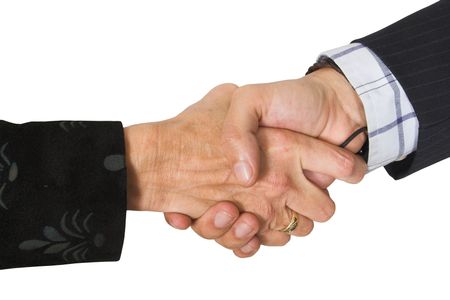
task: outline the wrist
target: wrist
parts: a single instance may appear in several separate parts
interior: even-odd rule
[[[169,212],[176,212],[185,214],[193,218],[197,218],[201,215],[216,201],[223,200],[224,195],[228,195],[230,186],[228,178],[230,173],[229,164],[220,149],[219,133],[205,126],[199,126],[185,118],[176,118],[160,122],[135,125],[125,128],[125,136],[127,171],[127,208],[131,210]]]
[[[322,86],[326,98],[331,107],[328,121],[323,131],[323,135],[324,139],[339,145],[354,132],[360,128],[367,126],[364,108],[361,100],[359,96],[348,81],[343,74],[330,67],[324,67],[308,75],[318,81]],[[366,139],[365,135],[362,134],[350,143],[347,148],[354,152],[359,150],[363,145]]]
[[[150,196],[145,188],[145,182],[149,174],[153,173],[148,171],[156,169],[157,155],[159,147],[159,128],[156,123],[149,123],[145,124],[140,124],[129,126],[124,128],[125,149],[125,156],[127,171],[127,210],[144,210],[153,211],[160,205],[156,204],[154,199]],[[144,177],[142,173],[146,173]]]

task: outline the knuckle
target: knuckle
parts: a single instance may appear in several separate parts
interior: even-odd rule
[[[290,240],[291,236],[287,234],[278,234],[275,236],[263,237],[261,238],[262,242],[263,245],[270,246],[285,246]]]
[[[231,240],[226,238],[219,238],[214,240],[223,247],[230,250],[235,250],[239,248],[239,244],[234,241]]]
[[[227,237],[225,238],[221,238],[215,239],[220,245],[227,249],[231,250],[235,250],[240,248],[245,245],[246,241],[240,240],[234,239],[236,238]]]
[[[264,130],[265,136],[270,142],[271,143],[267,143],[273,147],[271,148],[277,149],[277,151],[281,152],[285,152],[290,149],[294,147],[297,143],[296,140],[296,136],[293,134],[288,132],[288,131],[271,128],[265,128]]]
[[[248,101],[248,100],[253,98],[257,93],[258,89],[254,86],[256,85],[248,84],[250,85],[245,85],[237,88],[237,89],[234,90],[232,97],[232,101]]]
[[[281,238],[279,242],[278,246],[284,246],[290,241],[291,237],[290,235],[286,235],[286,237],[285,238]]]
[[[167,223],[171,226],[177,229],[184,230],[190,227],[191,225],[192,220],[187,216],[175,213],[164,213],[164,216]]]
[[[363,161],[358,158],[356,159],[361,161],[357,161],[357,164],[361,164],[362,162],[363,166],[361,167],[355,167],[354,181],[353,179],[352,182],[352,183],[356,183],[354,184],[361,182],[364,178],[366,174],[367,170],[367,166]]]
[[[312,222],[311,221],[307,227],[306,225],[304,232],[304,236],[307,236],[308,235],[313,231],[314,227],[314,223]]]
[[[246,212],[242,214],[241,220],[243,221],[252,228],[252,232],[256,232],[260,230],[259,229],[260,226],[258,218],[254,215]]]
[[[220,84],[214,87],[211,91],[216,92],[221,94],[224,93],[234,93],[235,90],[239,88],[238,87],[236,84],[230,83],[222,83],[224,84]]]
[[[275,208],[269,203],[266,201],[259,201],[255,209],[257,210],[255,212],[267,223],[272,223],[276,218],[277,212]]]
[[[235,255],[236,256],[240,258],[247,258],[251,256],[253,254],[242,253],[241,251],[237,250],[233,250],[233,252]]]
[[[360,183],[363,179],[365,175],[364,173],[360,172],[356,174],[354,178],[355,179],[350,182],[354,184]]]
[[[248,238],[255,234],[255,233],[259,231],[259,222],[257,218],[251,214],[245,212],[239,219],[239,220],[235,222],[232,229],[228,230],[225,234],[215,238],[216,242],[227,249],[234,250],[238,249],[248,243]],[[245,223],[246,226],[250,227],[250,232],[242,238],[236,236],[236,230],[240,224]]]
[[[353,155],[344,151],[337,151],[336,154],[336,158],[338,162],[339,172],[344,178],[352,176],[354,172],[356,164],[356,157]]]
[[[310,234],[313,231],[314,227],[314,223],[311,221],[307,221],[301,228],[299,234],[299,236],[306,236]]]
[[[279,194],[283,194],[289,189],[291,185],[291,181],[289,177],[286,173],[280,172],[269,172],[271,173],[267,173],[263,180],[267,183],[268,183],[269,187],[275,189],[273,190]]]
[[[243,246],[246,242],[247,241],[242,241],[238,239],[232,234],[230,233],[228,233],[224,235],[215,239],[216,242],[223,247],[230,250],[234,250],[238,249]]]
[[[321,207],[319,215],[317,221],[321,222],[325,222],[329,220],[334,215],[336,207],[335,208],[335,203],[332,201],[328,201],[326,204]]]
[[[199,226],[195,224],[192,227],[192,228],[196,234],[205,239],[214,239],[219,237],[205,229],[203,226]]]
[[[234,253],[237,257],[242,258],[247,258],[252,256],[256,253],[258,249],[254,249],[250,252],[245,253],[240,249],[236,250],[233,250]]]

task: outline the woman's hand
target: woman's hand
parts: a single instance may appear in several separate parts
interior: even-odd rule
[[[237,205],[241,211],[255,213],[261,224],[258,236],[264,244],[279,244],[289,241],[289,235],[279,231],[288,224],[294,211],[300,215],[299,225],[293,235],[304,235],[312,229],[314,221],[324,222],[333,215],[335,207],[326,190],[316,187],[303,174],[304,169],[324,174],[350,182],[359,182],[365,174],[366,166],[364,162],[350,152],[310,137],[284,130],[262,128],[258,131],[257,136],[261,150],[261,171],[256,183],[250,187],[244,187],[240,185],[224,152],[221,136],[223,123],[230,104],[231,96],[236,88],[234,85],[222,85],[212,90],[199,102],[191,106],[176,117],[162,122],[135,125],[125,129],[128,176],[128,209],[183,213],[197,219],[210,207],[219,201],[231,201]],[[256,232],[246,232],[248,238],[247,242],[252,241]]]

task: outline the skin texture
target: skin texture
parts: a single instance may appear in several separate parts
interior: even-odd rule
[[[306,169],[354,183],[359,182],[366,172],[366,164],[350,152],[314,138],[287,130],[262,128],[255,133],[259,144],[261,165],[258,180],[251,186],[242,186],[234,174],[232,166],[227,156],[221,136],[226,114],[229,110],[233,95],[237,89],[236,85],[226,84],[213,89],[200,101],[188,108],[175,118],[160,122],[135,125],[125,128],[128,177],[128,209],[181,213],[194,219],[198,218],[224,201],[232,202],[239,211],[227,207],[217,210],[229,213],[231,224],[228,233],[232,236],[214,236],[218,242],[227,247],[235,250],[236,255],[244,257],[258,249],[260,242],[269,245],[278,245],[288,243],[290,236],[279,231],[289,223],[293,210],[300,214],[300,225],[294,235],[304,235],[312,230],[312,221],[324,222],[333,215],[335,207],[326,190],[319,188],[306,178],[302,170]],[[207,226],[215,223],[215,219],[204,219],[203,224]],[[202,233],[202,221],[195,225],[197,231]],[[250,252],[245,253],[245,246],[252,248]],[[233,236],[238,238],[233,243]]]
[[[247,176],[237,174],[243,185],[250,185],[254,183],[258,175],[259,169],[259,162],[258,141],[255,134],[260,126],[286,129],[316,137],[333,144],[338,145],[359,128],[366,126],[366,122],[362,103],[354,90],[345,78],[332,68],[324,68],[299,79],[263,84],[258,84],[243,86],[234,92],[232,102],[224,124],[223,134],[224,146],[227,150],[227,156],[234,165],[242,163],[248,166]],[[362,134],[346,148],[354,152],[360,149],[365,139]],[[330,184],[329,179],[324,181],[323,185]]]
[[[244,185],[251,185],[257,177],[259,170],[259,162],[258,143],[255,133],[260,126],[289,129],[298,132],[302,132],[335,144],[340,144],[354,131],[366,125],[364,110],[360,99],[349,83],[341,74],[330,68],[323,68],[299,79],[283,81],[265,84],[254,84],[241,87],[234,91],[230,108],[225,121],[223,133],[224,147],[228,150],[226,154],[233,165],[243,160],[248,162],[251,176],[248,182],[245,177],[240,182]],[[215,217],[216,210],[210,209],[198,220],[194,222],[188,217],[181,214],[165,213],[166,221],[175,228],[182,229],[188,228],[192,223],[194,231],[200,221],[204,227],[202,231],[197,233],[206,238],[215,238],[219,229],[222,233],[222,243],[227,245],[233,233],[229,232],[231,225],[221,228],[217,228],[211,223],[203,222],[202,219],[211,220]],[[328,187],[336,178],[315,172],[304,170],[305,176],[317,185],[323,188]],[[365,140],[364,135],[360,135],[351,143],[346,148],[354,152],[360,149]],[[233,211],[231,202],[222,204],[228,211]],[[237,225],[241,220],[238,216],[234,216],[233,220]],[[240,245],[245,246],[242,240]],[[250,256],[257,252],[251,252]]]

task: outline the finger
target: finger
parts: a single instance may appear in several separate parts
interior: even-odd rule
[[[303,170],[303,172],[306,178],[321,189],[325,189],[328,188],[334,181],[336,179],[328,175],[320,173],[307,170]]]
[[[310,219],[306,217],[299,214],[298,215],[298,224],[294,231],[291,232],[291,235],[299,237],[303,237],[309,235],[312,231],[314,227],[314,222]]]
[[[225,154],[233,166],[234,173],[238,181],[245,186],[251,186],[256,180],[259,170],[259,149],[257,140],[255,134],[258,128],[261,115],[261,98],[258,94],[257,90],[250,87],[243,87],[236,90],[233,94],[232,100],[226,117],[223,126],[223,145]]]
[[[220,237],[224,235],[230,229],[234,222],[238,219],[239,215],[239,211],[235,204],[225,201],[217,204],[208,209],[202,216],[195,220],[192,225],[192,229],[199,235],[204,238],[209,239],[215,239]]]
[[[164,213],[164,216],[167,223],[173,227],[177,229],[184,230],[190,227],[192,222],[192,220],[190,217],[180,213]]]
[[[248,243],[255,235],[259,231],[260,227],[259,221],[257,217],[250,213],[245,212],[241,214],[237,221],[233,225],[230,230],[226,232],[223,236],[215,240],[219,243],[219,244],[229,249],[237,249],[242,247]]]
[[[286,214],[281,217],[277,217],[269,226],[269,230],[274,231],[280,232],[300,237],[308,235],[313,229],[314,225],[313,221],[309,218],[305,216],[289,207],[286,207]],[[294,213],[296,213],[297,224],[294,231],[290,232],[292,233],[283,232],[291,222],[293,219]]]
[[[287,207],[300,214],[314,221],[321,222],[326,222],[335,214],[335,203],[330,197],[327,191],[317,187],[305,178],[303,178],[300,183],[296,183],[297,187],[297,192],[293,192],[287,199],[286,203]]]
[[[268,246],[283,246],[287,244],[290,240],[290,235],[286,233],[274,230],[268,230],[258,236],[261,242],[261,244]]]
[[[229,105],[231,101],[231,96],[238,87],[234,84],[230,83],[225,83],[217,86],[210,90],[202,99],[195,103],[191,105],[175,118],[179,118],[179,116],[188,114],[193,110],[197,111],[200,109],[206,109],[212,113],[220,112],[222,117],[228,109]]]
[[[301,163],[304,169],[321,173],[351,183],[356,183],[360,182],[367,172],[367,166],[363,159],[357,155],[347,150],[323,141],[304,136],[299,136],[300,141],[299,143],[301,156],[300,157]]]
[[[206,212],[209,208],[218,202],[213,200],[207,199],[203,199],[189,195],[183,194],[175,191],[173,192],[167,192],[164,196],[164,200],[160,202],[158,208],[157,206],[153,207],[154,211],[166,212],[177,213],[182,213],[194,219],[198,218]]]
[[[259,249],[261,245],[261,242],[260,242],[258,237],[255,236],[245,245],[242,247],[233,251],[235,255],[241,258],[245,258],[253,256]]]

